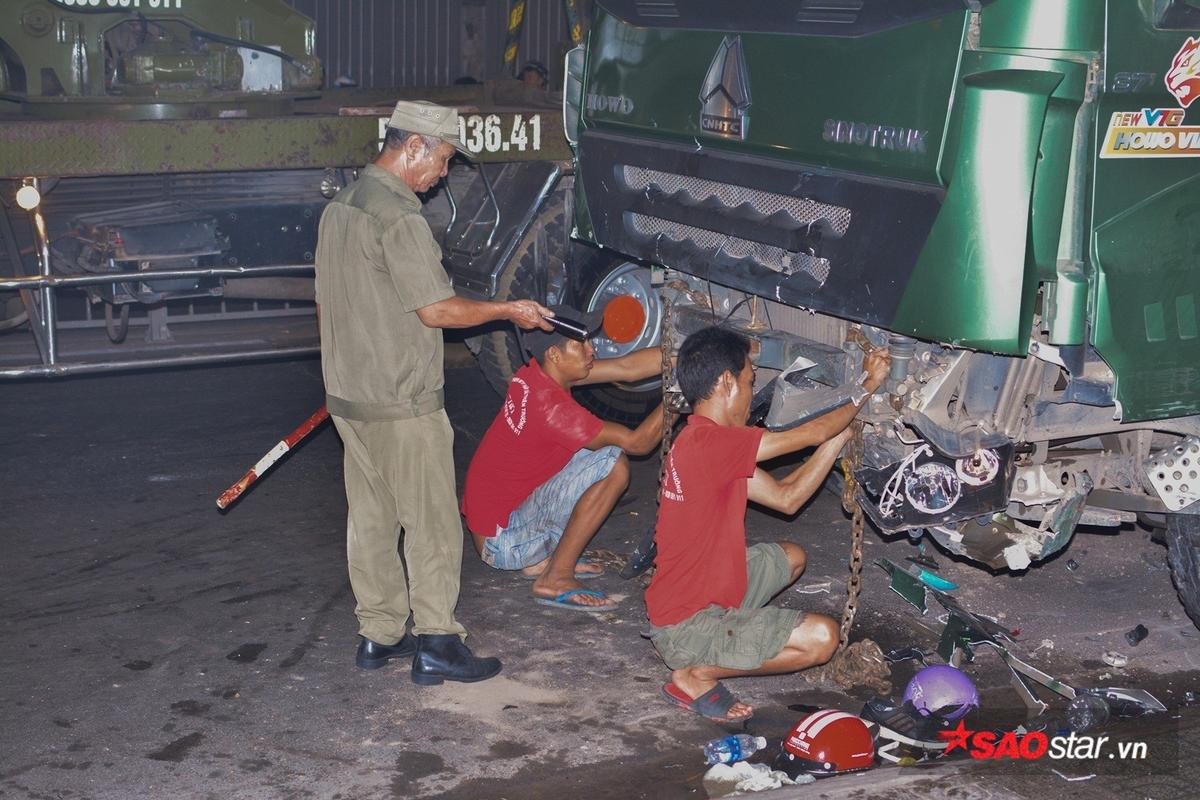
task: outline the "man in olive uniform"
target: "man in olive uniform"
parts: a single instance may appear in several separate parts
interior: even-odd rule
[[[379,157],[329,203],[321,218],[316,258],[317,287],[326,404],[345,446],[344,472],[348,504],[347,553],[361,640],[355,657],[358,667],[374,670],[394,658],[413,656],[412,678],[417,684],[485,680],[501,671],[499,659],[475,657],[463,642],[465,631],[454,616],[459,590],[463,534],[457,508],[451,427],[443,408],[443,348],[441,328],[468,327],[505,319],[525,328],[548,328],[549,310],[532,301],[476,302],[455,297],[416,193],[429,191],[447,172],[447,163],[460,145],[457,110],[423,102],[400,101],[395,107]],[[402,528],[404,562],[397,552]],[[410,611],[414,620],[411,634],[405,630]]]

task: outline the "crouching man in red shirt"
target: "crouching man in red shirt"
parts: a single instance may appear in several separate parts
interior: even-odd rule
[[[572,399],[570,387],[615,381],[636,382],[661,373],[661,351],[657,348],[643,349],[618,358],[596,360],[594,348],[586,334],[571,338],[558,331],[522,332],[522,344],[533,358],[513,376],[499,414],[488,429],[467,471],[462,511],[484,562],[498,569],[519,570],[532,579],[536,602],[572,610],[602,611],[616,604],[602,592],[584,588],[578,580],[599,575],[599,566],[578,559],[629,483],[628,455],[646,455],[661,442],[663,418],[661,403],[635,430],[597,418]],[[598,331],[600,319],[566,307],[552,307],[557,316],[580,321],[588,331]]]
[[[838,625],[830,617],[766,605],[770,599],[799,578],[806,565],[804,548],[789,541],[746,546],[745,515],[748,500],[792,516],[820,486],[850,435],[849,426],[859,408],[851,402],[795,429],[776,433],[746,426],[753,393],[754,375],[748,355],[749,341],[728,329],[710,327],[687,337],[680,350],[676,372],[682,392],[694,411],[673,444],[668,458],[656,528],[657,570],[645,595],[655,648],[673,673],[662,691],[671,702],[720,722],[751,717],[753,708],[736,700],[718,680],[726,677],[789,673],[827,662],[838,648]],[[779,480],[756,464],[813,446],[818,448],[805,464]],[[882,351],[867,356],[865,390],[874,392],[888,375],[889,357]]]

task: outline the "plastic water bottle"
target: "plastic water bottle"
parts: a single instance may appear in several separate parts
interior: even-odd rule
[[[711,765],[721,763],[732,763],[743,760],[766,747],[767,743],[766,739],[760,736],[756,737],[745,734],[738,734],[710,741],[704,747],[706,764]]]

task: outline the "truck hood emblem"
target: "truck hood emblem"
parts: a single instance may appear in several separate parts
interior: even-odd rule
[[[744,139],[748,136],[749,120],[748,111],[752,101],[749,86],[749,77],[741,46],[740,37],[724,37],[708,68],[699,96],[701,104],[701,128],[704,133],[725,137]]]

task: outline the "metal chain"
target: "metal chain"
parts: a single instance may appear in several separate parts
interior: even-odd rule
[[[661,495],[665,480],[667,460],[673,440],[673,430],[679,414],[669,388],[674,380],[672,361],[675,351],[672,315],[673,303],[671,299],[663,296],[663,312],[660,330],[661,367],[663,410],[664,417],[663,426],[663,433],[660,446],[660,464],[659,483],[656,501],[661,501]]]
[[[853,434],[841,461],[844,483],[841,500],[843,509],[851,516],[851,544],[849,562],[850,573],[846,585],[846,599],[839,630],[839,650],[847,646],[851,629],[856,615],[861,587],[861,572],[863,560],[864,514],[857,500],[857,485],[853,473],[860,467],[863,453],[862,422],[854,419],[851,423]]]

